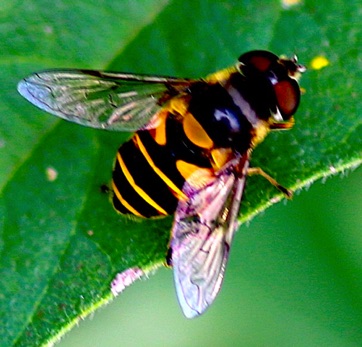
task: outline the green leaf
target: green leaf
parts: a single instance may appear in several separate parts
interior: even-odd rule
[[[0,18],[2,46],[1,72],[0,184],[1,188],[0,337],[3,346],[38,346],[50,343],[76,323],[80,318],[111,299],[110,284],[116,273],[136,266],[146,271],[161,265],[165,257],[172,218],[135,222],[118,216],[99,186],[110,181],[113,158],[118,147],[131,134],[111,133],[88,129],[56,119],[34,108],[16,93],[16,84],[22,78],[35,70],[57,67],[72,67],[115,70],[192,77],[199,77],[232,64],[240,54],[251,49],[268,49],[278,54],[298,54],[300,61],[308,66],[316,56],[325,56],[330,64],[321,70],[310,69],[303,77],[302,86],[306,91],[296,117],[296,125],[292,131],[272,134],[255,151],[251,165],[261,167],[285,186],[297,189],[307,186],[315,180],[359,165],[362,160],[361,118],[362,90],[357,87],[362,79],[362,39],[360,5],[358,1],[322,3],[311,1],[286,9],[279,2],[225,1],[218,2],[172,1],[109,1],[55,2],[50,6],[47,0],[30,0],[24,3],[3,0]],[[278,192],[260,177],[249,178],[242,209],[242,221],[247,220],[280,198]]]

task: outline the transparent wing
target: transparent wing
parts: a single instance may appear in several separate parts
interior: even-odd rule
[[[91,127],[122,131],[135,131],[146,125],[169,99],[186,89],[192,81],[186,79],[117,73],[103,72],[92,70],[51,70],[32,74],[18,83],[18,90],[21,95],[36,106],[52,114],[70,121]]]
[[[236,160],[223,169],[214,179],[201,189],[196,189],[186,182],[183,190],[190,200],[179,202],[172,231],[171,247],[172,257],[171,261],[173,268],[175,285],[179,301],[184,313],[187,318],[192,318],[203,313],[214,300],[220,290],[233,236],[238,226],[237,218],[241,199],[245,183],[245,175],[236,173],[236,168],[241,160]],[[245,172],[249,161],[245,160],[244,169],[240,172]]]

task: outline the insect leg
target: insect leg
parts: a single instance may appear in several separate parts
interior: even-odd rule
[[[282,192],[287,199],[291,199],[293,195],[293,192],[279,184],[276,180],[269,175],[263,170],[259,167],[254,167],[252,168],[248,168],[247,173],[249,176],[254,175],[260,175],[266,179],[267,180],[280,191]]]

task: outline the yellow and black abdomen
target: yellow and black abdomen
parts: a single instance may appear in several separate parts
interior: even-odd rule
[[[169,113],[165,125],[161,125],[161,129],[139,131],[127,142],[120,147],[117,154],[113,175],[113,189],[114,193],[113,204],[118,211],[125,214],[130,213],[138,216],[149,217],[171,214],[175,211],[179,199],[183,196],[182,189],[187,173],[187,169],[192,170],[200,167],[213,169],[204,149],[193,144],[187,137],[183,129],[183,124]],[[155,133],[162,130],[166,132],[164,138],[167,142],[159,144],[155,137]]]
[[[124,214],[132,214],[144,217],[149,217],[172,214],[176,209],[178,200],[187,198],[182,191],[183,183],[197,170],[202,169],[205,174],[212,174],[228,160],[234,148],[234,143],[239,143],[241,133],[239,128],[245,123],[245,118],[233,102],[227,91],[220,85],[210,85],[203,82],[194,86],[189,94],[171,100],[169,106],[163,110],[159,116],[160,123],[156,129],[138,131],[131,139],[120,147],[117,153],[113,175],[113,204],[117,211]],[[241,137],[245,143],[245,148],[249,148],[249,138],[250,128],[241,131],[247,135]]]

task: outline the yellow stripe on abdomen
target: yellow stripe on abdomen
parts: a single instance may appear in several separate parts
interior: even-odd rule
[[[140,213],[134,208],[123,198],[113,180],[112,183],[112,188],[114,193],[121,204],[130,212],[136,216],[142,217],[144,216]]]
[[[155,172],[175,194],[178,199],[186,199],[186,195],[174,184],[170,178],[169,178],[157,167],[152,159],[148,153],[146,148],[143,144],[138,134],[137,133],[133,136],[135,136],[137,144],[138,145],[141,152],[149,164]]]
[[[128,182],[138,195],[143,199],[150,205],[157,210],[160,214],[167,215],[168,213],[151,198],[144,190],[137,185],[132,176],[128,170],[119,152],[117,152],[117,160],[123,173],[126,178]]]

